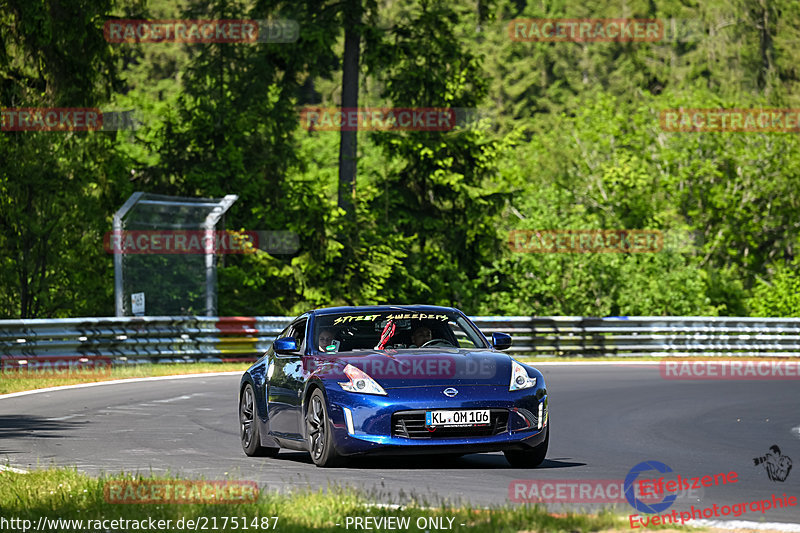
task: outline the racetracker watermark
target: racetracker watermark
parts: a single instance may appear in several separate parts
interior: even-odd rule
[[[619,479],[551,480],[529,480],[513,480],[509,485],[509,499],[514,502],[569,503],[622,503],[627,501],[625,494],[624,480]],[[681,488],[678,493],[678,498],[690,501],[696,501],[703,498],[703,488]],[[660,496],[652,494],[643,494],[637,485],[633,485],[633,489],[637,498],[646,502],[655,502],[660,501]]]
[[[264,20],[238,19],[225,19],[223,20],[107,20],[104,26],[104,35],[107,42],[114,43],[262,43],[289,43],[297,41],[299,34],[299,26],[296,21],[288,19]]]
[[[104,248],[108,253],[120,254],[252,254],[259,250],[274,254],[293,254],[299,249],[299,236],[294,231],[243,231],[221,230],[124,230],[107,232],[104,237]]]
[[[514,41],[529,42],[654,42],[664,40],[665,32],[664,21],[655,19],[629,19],[625,18],[603,19],[564,19],[537,18],[533,19],[515,19],[508,23],[507,28],[510,39]]]
[[[11,132],[31,131],[54,132],[96,131],[136,130],[140,124],[133,118],[133,111],[103,111],[97,108],[67,108],[26,107],[22,108],[0,108],[0,131]]]
[[[534,253],[652,253],[662,251],[664,244],[664,240],[662,232],[658,230],[512,230],[509,236],[509,245],[513,252]]]
[[[800,380],[800,361],[796,360],[781,361],[747,360],[690,360],[662,360],[659,364],[660,372],[663,379],[670,380]]]
[[[659,120],[662,131],[669,132],[800,132],[800,109],[665,109],[660,112]]]
[[[455,129],[457,123],[457,113],[455,108],[335,108],[305,107],[300,110],[300,121],[301,127],[310,131],[448,131]]]
[[[78,378],[110,377],[112,366],[110,358],[99,356],[79,356],[54,356],[30,358],[12,357],[6,357],[0,358],[0,379],[55,379]]]
[[[0,531],[19,531],[23,533],[30,531],[50,532],[61,531],[86,531],[90,532],[145,531],[211,531],[266,530],[276,530],[279,517],[275,516],[256,516],[251,519],[245,516],[200,516],[196,518],[158,519],[151,517],[129,519],[121,518],[74,519],[70,518],[51,517],[40,515],[38,521],[20,518],[0,516]]]
[[[227,480],[215,481],[181,480],[108,480],[103,487],[105,502],[113,504],[237,504],[256,502],[259,493],[258,484],[254,481],[231,481]]]
[[[399,357],[394,350],[386,350],[385,354],[368,356],[362,358],[354,357],[348,357],[347,362],[365,373],[372,378],[378,380],[407,379],[492,379],[496,374],[496,366],[493,360],[487,359],[475,359],[445,355],[429,355],[423,358],[415,355]],[[327,375],[343,375],[341,365],[337,365],[337,358],[322,358],[307,361],[307,371],[318,376]]]

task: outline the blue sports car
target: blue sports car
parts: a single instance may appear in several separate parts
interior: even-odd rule
[[[248,456],[276,456],[280,448],[308,451],[317,467],[340,465],[346,456],[365,454],[458,454],[503,451],[510,465],[517,467],[536,467],[544,461],[549,441],[548,396],[541,372],[500,352],[511,345],[511,336],[494,332],[491,343],[464,314],[453,308],[420,305],[406,306],[385,305],[318,309],[299,316],[278,337],[268,351],[244,373],[240,383],[239,404],[241,443]]]

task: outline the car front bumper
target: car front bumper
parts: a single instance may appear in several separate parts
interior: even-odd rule
[[[373,454],[475,453],[508,450],[521,450],[536,446],[545,440],[548,417],[548,397],[543,387],[511,392],[506,387],[490,385],[458,385],[459,394],[453,399],[442,395],[443,386],[430,386],[387,389],[387,396],[363,395],[337,390],[333,387],[328,389],[328,403],[336,449],[341,455]],[[428,437],[418,433],[416,439],[398,434],[395,414],[412,412],[423,413],[428,410],[448,410],[452,409],[491,409],[493,421],[498,413],[507,412],[505,426],[496,427],[494,434],[470,435],[468,430],[457,436],[444,436],[433,431]]]

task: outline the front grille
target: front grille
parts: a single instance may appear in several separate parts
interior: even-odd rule
[[[490,409],[490,422],[487,426],[471,427],[440,427],[433,431],[429,431],[425,426],[426,410],[405,411],[397,412],[392,415],[392,436],[416,439],[439,439],[465,437],[493,436],[507,431],[508,423],[508,409]]]

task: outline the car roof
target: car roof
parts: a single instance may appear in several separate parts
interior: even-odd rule
[[[431,313],[439,311],[459,312],[456,308],[448,307],[416,304],[410,305],[402,305],[389,304],[385,305],[361,306],[342,306],[317,309],[309,312],[317,316],[324,315],[360,312],[373,312],[396,311],[409,311]]]

